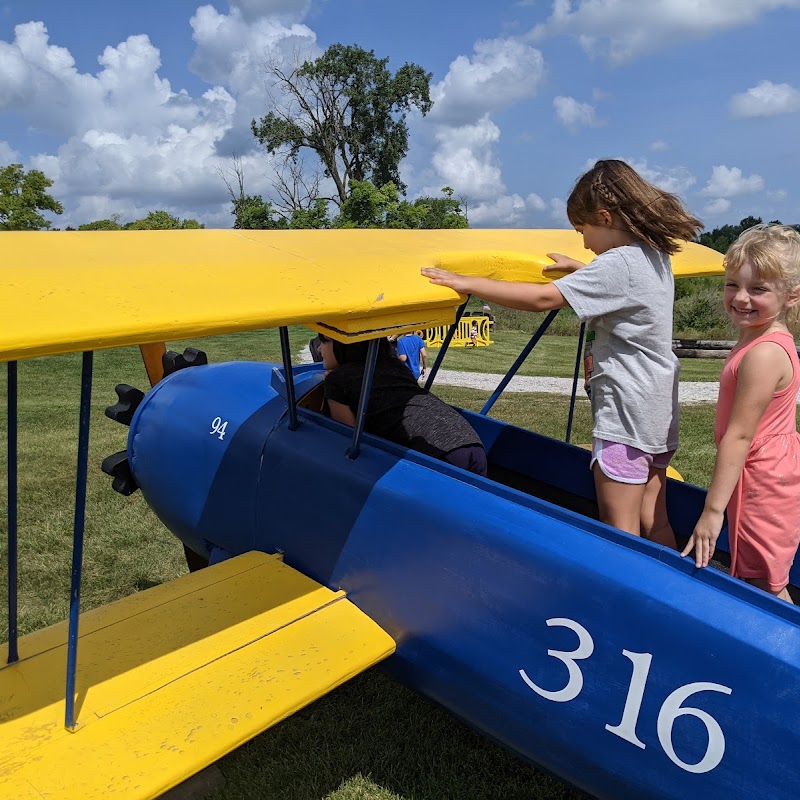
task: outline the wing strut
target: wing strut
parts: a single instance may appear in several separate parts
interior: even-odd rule
[[[358,457],[360,449],[360,440],[364,428],[365,420],[377,358],[380,339],[370,339],[368,347],[360,397],[356,415],[352,445],[346,453],[347,457],[352,460]]]
[[[426,380],[425,386],[426,390],[429,390],[439,369],[445,354],[458,327],[467,305],[472,295],[468,295],[466,300],[457,310],[454,323],[451,325],[443,341],[439,352]]]
[[[85,523],[85,511],[88,464],[89,431],[92,387],[93,352],[86,350],[83,354],[76,479],[72,566],[67,657],[67,662],[65,726],[69,729],[75,729],[75,714],[74,710],[76,677],[81,577]]]
[[[289,423],[289,430],[293,431],[297,429],[298,425],[298,419],[291,357],[291,353],[287,327],[283,326],[279,328],[279,333],[284,371],[287,396],[286,397],[290,422]]]
[[[579,378],[580,364],[583,351],[583,347],[586,328],[586,322],[581,322],[578,336],[578,340],[571,395],[566,432],[565,439],[565,443],[570,443],[577,392],[577,386]]]
[[[18,447],[17,443],[18,433],[18,415],[17,411],[18,391],[18,373],[16,361],[9,361],[7,367],[7,402],[8,434],[7,438],[8,458],[8,476],[7,508],[8,522],[8,550],[7,554],[8,572],[8,617],[9,633],[7,662],[12,663],[18,660],[18,621],[17,617],[18,607],[17,585],[18,577],[17,569],[18,559],[18,520],[17,516],[18,500]]]
[[[556,310],[550,311],[545,319],[534,333],[529,341],[485,404],[479,413],[485,417],[505,388],[522,365],[529,354],[558,314],[560,310]]]

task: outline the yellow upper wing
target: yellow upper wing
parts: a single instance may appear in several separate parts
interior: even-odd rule
[[[1,239],[0,293],[3,324],[0,334],[0,361],[57,353],[96,349],[295,324],[323,328],[351,341],[382,333],[451,323],[461,299],[451,289],[431,285],[418,271],[426,264],[503,279],[548,282],[541,269],[551,261],[545,255],[555,250],[588,262],[592,255],[583,248],[580,236],[568,230],[417,230],[251,231],[219,230],[95,232],[4,232]],[[721,274],[722,255],[690,243],[673,260],[676,277]]]

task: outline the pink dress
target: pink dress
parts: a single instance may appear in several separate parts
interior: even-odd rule
[[[778,592],[785,587],[800,539],[800,436],[797,432],[796,419],[797,394],[800,387],[800,363],[791,333],[778,331],[761,336],[740,348],[734,348],[726,360],[721,377],[715,424],[715,439],[718,445],[727,427],[736,390],[738,371],[742,358],[754,345],[767,341],[775,342],[784,348],[792,362],[794,374],[789,385],[774,394],[757,427],[743,470],[727,508],[731,554],[731,575],[743,578],[759,578],[767,581],[772,592]]]

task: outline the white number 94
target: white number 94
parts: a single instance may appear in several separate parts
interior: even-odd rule
[[[228,421],[224,421],[219,417],[215,417],[211,424],[211,428],[209,432],[210,435],[217,435],[221,442],[224,438]]]

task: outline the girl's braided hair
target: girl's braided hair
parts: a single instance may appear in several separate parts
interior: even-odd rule
[[[589,171],[579,178],[567,202],[567,215],[572,225],[596,224],[597,211],[608,210],[619,224],[639,239],[654,248],[668,254],[673,254],[680,250],[680,240],[692,240],[704,226],[701,221],[688,213],[677,196],[661,190],[644,180],[631,166],[621,160],[608,159],[598,161]]]
[[[731,245],[724,258],[724,266],[727,274],[735,275],[746,262],[750,262],[760,279],[775,285],[780,290],[788,293],[798,289],[800,285],[800,233],[791,226],[773,223],[756,225],[743,232]],[[794,333],[800,332],[800,305],[795,305],[788,308],[784,319],[787,328]]]

